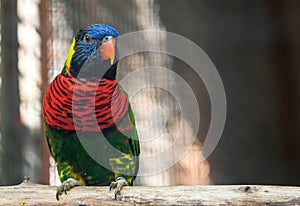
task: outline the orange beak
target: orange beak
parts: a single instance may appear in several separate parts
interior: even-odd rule
[[[115,40],[116,39],[112,38],[105,42],[102,42],[102,43],[99,49],[100,49],[100,56],[102,59],[103,60],[110,60],[112,66],[113,62],[114,64],[115,54]]]

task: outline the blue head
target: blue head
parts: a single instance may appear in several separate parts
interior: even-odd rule
[[[113,27],[103,24],[95,24],[83,28],[79,30],[79,31],[74,38],[67,58],[63,72],[71,74],[73,76],[77,76],[77,75],[85,62],[92,54],[98,53],[101,60],[115,66],[116,68],[117,60],[115,60],[116,52],[116,47],[115,40],[118,36],[118,32]]]

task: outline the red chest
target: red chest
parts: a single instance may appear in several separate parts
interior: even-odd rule
[[[111,127],[119,121],[124,118],[128,110],[128,103],[126,95],[120,87],[117,81],[113,80],[102,79],[100,82],[92,82],[85,79],[78,79],[71,77],[67,77],[60,74],[53,81],[49,86],[44,96],[43,109],[43,117],[45,122],[50,126],[60,130],[67,130],[93,131],[97,131]]]

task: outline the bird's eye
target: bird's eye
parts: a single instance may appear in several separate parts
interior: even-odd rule
[[[91,38],[89,34],[86,34],[84,37],[84,41],[85,43],[89,43],[91,40]]]
[[[112,38],[111,36],[106,36],[103,38],[103,42],[105,42]]]

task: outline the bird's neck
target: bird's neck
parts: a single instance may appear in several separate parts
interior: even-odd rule
[[[114,64],[110,66],[110,68],[103,74],[105,75],[101,75],[100,79],[104,78],[110,80],[115,80],[116,78],[117,66],[118,62],[115,62]],[[80,70],[72,68],[68,70],[66,64],[65,64],[63,69],[61,73],[62,75],[67,76],[68,76],[72,77],[77,78],[79,73],[78,71]],[[97,76],[92,73],[91,74],[87,74],[86,78],[87,77],[88,77],[92,79]],[[97,72],[96,68],[94,72]],[[95,78],[98,79],[99,81],[99,78]]]

